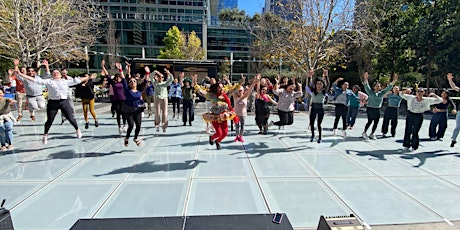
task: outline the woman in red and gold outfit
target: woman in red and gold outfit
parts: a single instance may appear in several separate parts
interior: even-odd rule
[[[212,103],[209,112],[203,114],[203,119],[207,122],[212,123],[216,133],[209,137],[209,142],[211,145],[216,144],[216,147],[219,151],[221,141],[227,136],[228,132],[228,125],[227,121],[232,120],[238,124],[239,120],[232,108],[231,103],[229,97],[225,93],[223,89],[223,84],[219,83],[211,85],[208,92],[197,85],[197,92],[203,96]]]

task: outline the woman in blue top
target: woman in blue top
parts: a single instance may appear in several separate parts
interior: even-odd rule
[[[385,137],[390,123],[391,121],[391,133],[392,137],[395,137],[396,129],[398,120],[399,110],[400,104],[402,99],[399,94],[400,90],[398,86],[394,86],[392,90],[392,92],[387,93],[386,98],[387,96],[388,103],[387,107],[384,113],[384,117],[382,127],[382,136]]]
[[[173,111],[173,119],[177,119],[179,117],[180,111],[180,107],[182,96],[182,92],[181,85],[176,77],[173,81],[170,85],[170,87],[168,97],[171,99]],[[176,107],[177,109],[177,117],[176,114]]]
[[[346,138],[347,118],[348,113],[348,109],[350,102],[350,97],[354,97],[354,98],[359,100],[358,96],[354,94],[352,90],[348,89],[350,83],[346,82],[346,81],[342,83],[341,87],[337,86],[339,82],[345,80],[342,78],[338,78],[332,85],[332,86],[334,90],[335,112],[335,117],[333,129],[334,133],[334,135],[336,135],[338,130],[338,123],[340,118],[342,118],[342,136]]]
[[[394,75],[394,79],[385,89],[381,90],[382,88],[380,83],[376,82],[373,87],[373,90],[370,88],[368,80],[369,76],[367,72],[365,72],[363,78],[364,76],[364,82],[365,90],[368,95],[367,113],[368,121],[365,126],[364,131],[362,135],[365,140],[370,138],[375,140],[378,138],[373,134],[377,128],[380,117],[380,109],[382,106],[383,101],[383,97],[387,92],[391,90],[394,84],[398,80],[398,75]],[[368,129],[373,122],[372,132],[368,138],[366,133]]]
[[[121,83],[122,81],[124,93],[126,98],[123,105],[123,111],[127,119],[128,127],[124,141],[124,145],[127,147],[129,143],[129,139],[132,131],[135,125],[136,126],[133,141],[139,146],[141,145],[141,141],[138,138],[139,133],[141,128],[142,114],[143,110],[145,109],[145,105],[142,99],[142,90],[138,90],[137,85],[137,81],[135,78],[131,78],[126,81],[121,64],[116,62],[116,66],[119,71],[122,78]]]

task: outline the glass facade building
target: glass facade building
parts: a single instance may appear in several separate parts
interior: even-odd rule
[[[163,40],[167,32],[173,25],[186,33],[195,31],[202,42],[204,47],[207,51],[207,60],[220,61],[229,57],[232,52],[235,60],[234,67],[235,72],[247,72],[247,64],[250,54],[249,44],[250,36],[244,28],[238,27],[223,27],[211,20],[211,5],[227,8],[237,8],[237,0],[114,0],[98,0],[101,6],[107,14],[108,19],[106,24],[102,27],[104,36],[91,49],[90,54],[98,54],[91,56],[91,66],[96,67],[102,58],[99,54],[117,54],[129,58],[139,58],[143,56],[150,58],[156,58],[160,52],[160,48],[164,47]]]

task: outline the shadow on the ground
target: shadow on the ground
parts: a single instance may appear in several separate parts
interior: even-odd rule
[[[451,152],[446,153],[442,153],[444,150],[435,150],[437,151],[422,152],[410,154],[411,153],[400,156],[403,159],[408,159],[408,160],[417,158],[420,161],[418,165],[414,165],[413,167],[419,167],[425,164],[427,159],[430,158],[440,157],[447,156],[451,155],[458,156],[460,155],[459,153]],[[439,153],[441,153],[441,154],[437,154]]]
[[[194,168],[201,163],[207,163],[207,161],[197,160],[189,160],[182,162],[175,163],[159,164],[155,164],[156,161],[152,161],[140,163],[135,165],[114,170],[110,172],[103,174],[97,174],[93,176],[97,177],[125,173],[149,173],[162,171],[166,172],[180,170],[189,170]]]
[[[119,154],[125,152],[135,152],[132,150],[117,151],[105,152],[107,153],[99,152],[78,153],[77,153],[73,150],[64,150],[66,151],[62,151],[51,154],[49,154],[46,158],[37,160],[25,161],[18,161],[18,163],[27,163],[40,162],[58,159],[71,159],[78,158],[97,157],[102,157],[110,155]]]
[[[288,147],[276,148],[271,148],[264,142],[253,142],[255,143],[251,143],[244,145],[244,147],[247,153],[249,159],[250,158],[256,158],[261,157],[267,154],[277,153],[281,153],[298,152],[303,150],[312,149],[311,147],[305,146]]]
[[[345,150],[347,154],[351,154],[356,153],[357,156],[370,156],[369,160],[388,160],[384,157],[387,155],[401,155],[406,153],[410,151],[402,149],[381,150],[357,151],[359,150]]]

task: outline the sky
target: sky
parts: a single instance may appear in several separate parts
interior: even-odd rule
[[[252,16],[256,13],[261,13],[263,8],[265,4],[265,0],[238,0],[238,8],[241,10],[245,10],[246,14]]]

